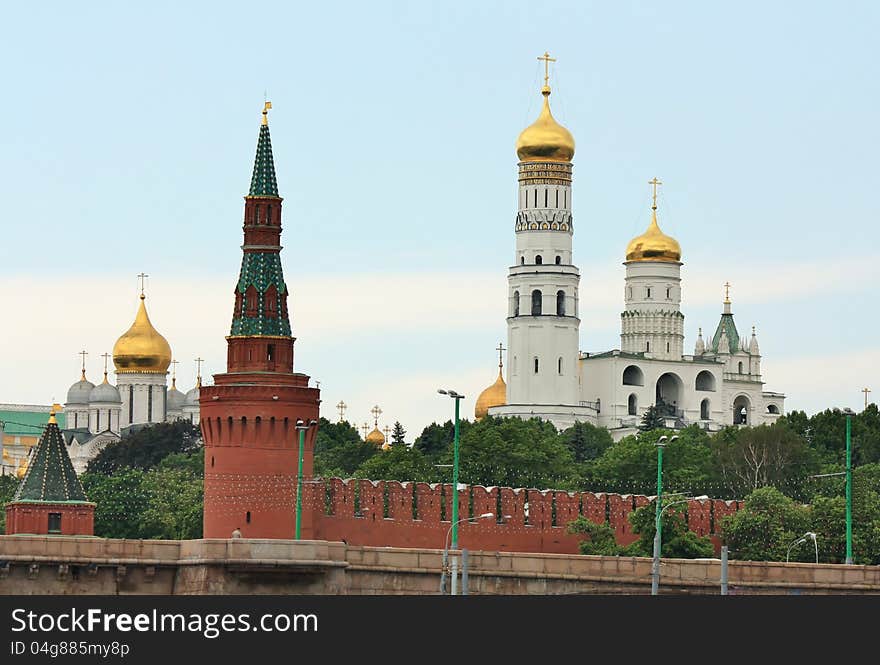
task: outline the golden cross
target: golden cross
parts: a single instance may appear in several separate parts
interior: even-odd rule
[[[145,279],[150,276],[142,272],[138,275],[137,276],[140,281],[140,288],[141,294],[143,297],[145,285]]]
[[[730,304],[729,294],[729,290],[731,285],[729,282],[725,282],[724,286],[725,290],[725,304]]]
[[[336,406],[336,407],[339,412],[339,422],[342,422],[344,418],[344,412],[348,406],[341,400]]]
[[[86,356],[88,355],[87,351],[83,350],[76,355],[82,355],[82,372],[84,378],[85,376],[85,370]]]
[[[172,377],[173,381],[176,380],[176,368],[179,363],[180,362],[176,360],[172,360],[171,363],[173,367],[172,373]]]
[[[272,108],[272,104],[271,101],[264,101],[264,108],[262,112],[263,117],[262,122],[263,125],[268,125],[268,110]]]
[[[363,432],[363,436],[365,440],[369,430],[368,423],[365,422],[362,426],[361,428]]]
[[[655,176],[652,180],[647,183],[653,186],[653,192],[652,196],[653,198],[652,209],[656,210],[657,206],[657,189],[658,185],[664,184]]]
[[[384,434],[385,434],[386,440],[386,442],[388,438],[391,431],[391,429],[390,427],[386,425],[383,429]]]
[[[374,419],[374,424],[377,428],[378,419],[379,415],[383,414],[382,413],[382,411],[377,404],[371,410],[372,415],[373,413]]]
[[[549,58],[549,52],[545,51],[544,55],[537,58],[540,61],[544,61],[545,67],[545,86],[549,86],[549,62],[554,62],[557,60],[554,58]]]
[[[496,349],[499,353],[499,368],[503,367],[502,366],[502,354],[506,349],[503,348],[503,345],[500,341],[499,344],[497,348]]]
[[[108,360],[111,356],[107,353],[105,353],[100,356],[104,358],[104,370],[105,378],[107,374]]]
[[[201,387],[201,365],[204,361],[202,358],[198,357],[195,360],[197,367],[197,387]]]
[[[866,387],[864,388],[863,388],[861,392],[863,392],[865,396],[865,408],[867,408],[868,402],[868,394],[872,391],[868,388]]]

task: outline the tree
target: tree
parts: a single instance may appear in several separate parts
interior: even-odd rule
[[[656,405],[650,405],[643,415],[638,429],[643,432],[647,432],[652,430],[665,428],[665,419]]]
[[[0,534],[5,533],[5,504],[13,499],[18,487],[20,480],[14,475],[2,475],[0,478]]]
[[[661,518],[661,556],[671,558],[702,558],[714,556],[714,548],[710,539],[705,536],[699,536],[688,528],[685,519],[688,505],[683,503],[673,508],[665,508]],[[656,532],[656,503],[651,503],[637,509],[628,516],[635,533],[639,534],[639,539],[626,548],[626,554],[633,556],[653,557],[653,543]],[[667,499],[666,506],[670,503]]]
[[[583,534],[588,537],[579,543],[579,550],[581,554],[611,556],[620,555],[623,549],[617,544],[614,529],[607,523],[595,523],[580,515],[576,520],[568,523],[567,532],[571,534]]]
[[[569,449],[576,463],[583,463],[599,457],[613,444],[613,439],[607,429],[584,422],[576,422],[573,426],[565,430],[559,435],[561,440]]]
[[[203,449],[199,429],[188,421],[179,420],[167,423],[157,423],[142,429],[116,442],[108,444],[87,466],[87,471],[108,474],[120,469],[129,468],[148,470],[156,466],[163,458],[172,453],[190,453]]]
[[[143,513],[142,529],[148,538],[170,539],[175,540],[202,538],[204,492],[202,475],[199,470],[196,460],[189,459],[183,455],[173,455],[168,457],[157,467],[146,473],[142,482],[142,488],[148,497],[148,504]]]
[[[744,560],[763,560],[784,561],[789,545],[808,530],[810,525],[809,507],[797,503],[774,487],[767,486],[756,489],[746,498],[744,506],[733,515],[725,517],[722,521],[722,531],[733,558]],[[792,560],[808,560],[805,556],[806,552],[792,550]]]
[[[399,421],[395,421],[391,435],[391,446],[406,446],[405,440],[406,432]]]
[[[800,436],[785,424],[776,424],[742,428],[725,428],[714,437],[712,446],[721,482],[731,494],[742,496],[760,487],[771,485],[784,487],[791,486],[792,481],[799,483],[804,476],[818,468],[818,460]]]
[[[412,445],[428,457],[437,460],[451,450],[454,439],[454,424],[452,420],[448,420],[441,425],[434,423],[428,425],[416,439]],[[459,427],[461,438],[467,432],[472,425],[468,420],[460,420]]]
[[[423,482],[436,482],[442,480],[440,470],[435,468],[427,457],[420,451],[405,445],[395,443],[387,450],[366,460],[355,472],[355,477],[377,480],[389,480]]]
[[[94,472],[83,473],[80,477],[85,493],[89,500],[96,503],[94,529],[94,535],[107,538],[129,538],[134,539],[147,537],[143,528],[144,514],[148,506],[150,498],[148,493],[142,486],[145,471],[132,468],[121,468],[110,475]]]
[[[460,482],[484,485],[511,487],[569,489],[577,488],[580,484],[571,452],[558,436],[555,426],[539,419],[499,418],[488,416],[470,426],[461,437],[460,448]],[[442,461],[452,463],[452,451],[448,451]]]
[[[337,423],[331,423],[322,417],[319,422],[319,428],[316,437],[314,460],[314,471],[316,476],[327,478],[332,477],[351,477],[360,466],[369,459],[377,454],[378,450],[374,445],[365,442],[361,437],[357,429],[345,421]]]

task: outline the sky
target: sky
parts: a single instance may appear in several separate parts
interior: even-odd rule
[[[280,193],[284,198],[283,262],[295,337],[295,368],[321,382],[323,415],[335,420],[337,402],[344,399],[351,423],[371,422],[370,407],[381,406],[380,428],[399,420],[413,439],[427,423],[451,418],[453,403],[435,392],[442,387],[464,392],[463,414],[471,416],[476,397],[497,375],[497,342],[506,340],[506,275],[513,260],[517,134],[538,116],[544,50],[558,59],[551,68],[552,112],[576,137],[573,192],[574,261],[580,268],[581,350],[592,352],[618,348],[625,246],[649,224],[650,178],[660,177],[660,226],[681,243],[686,354],[692,350],[698,326],[714,332],[727,280],[740,333],[757,326],[766,389],[787,393],[786,410],[863,405],[863,386],[880,390],[875,296],[880,260],[876,239],[880,92],[876,75],[880,5],[874,2],[457,2],[283,3],[16,3],[5,8],[0,53],[5,68],[0,116],[0,195],[4,204],[0,266],[3,324],[0,328],[0,402],[45,404],[63,399],[79,373],[79,350],[88,350],[87,375],[100,381],[103,359],[135,317],[138,273],[147,272],[148,313],[179,361],[178,386],[185,390],[195,383],[195,357],[203,357],[205,378],[225,370],[225,349],[241,255],[241,223],[264,98],[271,99],[270,124]]]

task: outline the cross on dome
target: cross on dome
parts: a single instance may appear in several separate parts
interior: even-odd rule
[[[556,59],[549,57],[549,52],[545,51],[544,55],[537,58],[540,61],[544,61],[545,71],[544,83],[545,87],[549,87],[549,62],[556,62]]]

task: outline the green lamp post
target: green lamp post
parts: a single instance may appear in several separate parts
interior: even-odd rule
[[[299,443],[298,458],[297,486],[296,505],[295,539],[301,539],[302,496],[303,481],[302,477],[303,471],[304,441],[305,433],[309,428],[318,424],[317,420],[310,420],[307,425],[301,418],[296,421],[296,428],[298,432]]]

